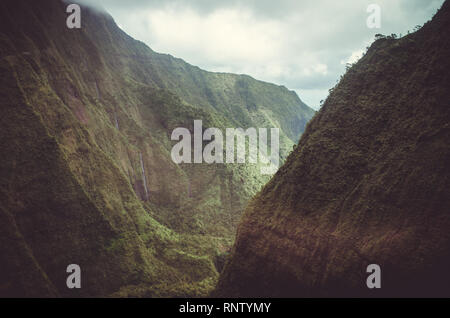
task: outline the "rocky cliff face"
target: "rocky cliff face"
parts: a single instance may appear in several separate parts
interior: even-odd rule
[[[215,263],[231,245],[237,222],[246,203],[268,179],[260,173],[258,165],[176,165],[170,158],[172,129],[183,126],[193,131],[193,120],[202,119],[204,127],[280,127],[281,160],[286,157],[313,113],[295,94],[285,88],[255,80],[247,76],[206,72],[170,56],[156,53],[120,30],[108,14],[82,7],[82,29],[67,29],[66,24],[66,5],[58,0],[34,1],[6,1],[0,2],[0,124],[1,165],[0,170],[0,296],[107,296],[205,296],[216,283],[218,272]],[[66,286],[66,266],[74,262],[82,268],[83,289],[70,291]]]
[[[450,296],[450,160],[450,36],[450,4],[447,0],[441,10],[417,32],[399,39],[387,38],[378,39],[359,62],[350,69],[332,91],[321,109],[308,125],[297,147],[274,177],[250,203],[239,226],[236,241],[231,258],[220,278],[217,295],[233,296]],[[377,263],[381,268],[381,289],[369,290],[366,285],[366,266]]]

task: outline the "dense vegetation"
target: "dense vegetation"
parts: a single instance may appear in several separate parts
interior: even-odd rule
[[[239,296],[450,296],[450,165],[450,36],[450,4],[447,0],[435,17],[418,31],[401,38],[381,37],[374,42],[363,58],[350,68],[330,94],[322,108],[309,123],[298,145],[272,179],[250,203],[239,226],[235,245],[229,262],[222,273],[216,295]],[[381,265],[382,287],[378,290],[369,290],[366,285],[366,266],[373,263]]]
[[[59,0],[33,1],[0,1],[0,72],[1,76],[0,115],[0,273],[0,296],[206,296],[215,285],[227,251],[231,247],[238,220],[248,201],[269,178],[260,174],[257,164],[211,165],[175,165],[170,158],[170,133],[177,126],[192,128],[194,119],[202,119],[204,127],[280,127],[280,154],[282,161],[291,150],[314,112],[303,103],[295,93],[279,86],[254,80],[250,76],[207,72],[168,55],[159,54],[125,34],[107,14],[83,8],[81,29],[66,29],[65,5]],[[74,290],[66,288],[66,265],[79,264],[82,269],[83,288]]]

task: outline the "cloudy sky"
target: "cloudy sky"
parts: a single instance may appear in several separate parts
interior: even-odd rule
[[[445,0],[344,0],[338,1],[324,0],[208,0],[85,0],[91,3],[99,3],[111,14],[122,29],[135,38],[144,42],[157,52],[168,53],[206,70],[247,74],[257,79],[275,83],[296,91],[300,98],[311,107],[318,109],[320,100],[327,98],[328,89],[334,86],[337,80],[344,71],[346,62],[355,62],[373,40],[375,33],[390,34],[403,34],[430,19]],[[369,4],[377,4],[381,9],[381,28],[368,28],[366,22],[371,13],[367,11]]]

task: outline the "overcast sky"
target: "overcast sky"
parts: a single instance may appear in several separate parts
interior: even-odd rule
[[[365,49],[373,40],[375,34],[405,33],[430,19],[445,0],[343,0],[339,1],[317,0],[150,0],[85,0],[91,3],[100,3],[114,18],[119,26],[131,36],[144,42],[157,52],[168,53],[206,70],[247,74],[257,79],[275,83],[296,91],[300,98],[311,107],[317,109],[321,100],[326,98],[328,91],[336,82],[345,69],[345,63],[356,61]],[[370,14],[366,12],[369,4],[378,4],[381,9],[381,28],[369,29],[365,23]]]

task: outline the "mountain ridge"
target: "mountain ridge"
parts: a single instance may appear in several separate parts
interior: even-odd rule
[[[220,277],[215,295],[239,297],[433,297],[449,297],[450,276],[447,271],[450,261],[450,216],[448,159],[450,154],[449,137],[450,109],[449,105],[450,79],[448,75],[450,43],[447,31],[450,25],[450,3],[446,1],[433,19],[416,32],[399,39],[387,37],[375,41],[364,56],[352,66],[330,93],[322,108],[307,125],[298,145],[272,179],[250,202],[240,223],[231,257]],[[381,268],[381,289],[370,290],[366,285],[366,269],[369,264],[378,264]]]
[[[1,124],[0,210],[2,243],[0,247],[0,270],[6,274],[0,277],[0,296],[60,296],[69,297],[110,296],[160,297],[165,296],[206,296],[216,283],[222,260],[232,243],[232,234],[246,202],[269,178],[260,174],[258,165],[176,165],[170,158],[170,133],[176,126],[191,129],[195,119],[202,119],[206,127],[276,126],[280,128],[280,155],[286,157],[313,111],[288,116],[303,107],[297,96],[270,85],[264,96],[257,92],[262,84],[248,79],[238,85],[231,79],[222,87],[224,79],[195,72],[195,67],[159,56],[124,34],[107,15],[82,7],[82,29],[66,28],[66,5],[58,0],[35,1],[7,0],[0,3],[0,16]],[[82,273],[82,289],[67,289],[66,266],[79,263]],[[272,108],[286,109],[286,113],[270,111],[273,95],[281,98]],[[145,60],[134,59],[133,51],[139,53]]]

